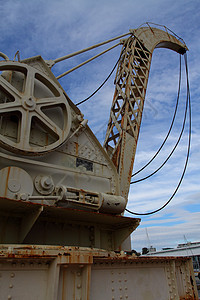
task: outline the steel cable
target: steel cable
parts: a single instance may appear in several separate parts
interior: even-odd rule
[[[182,128],[178,139],[175,145],[170,153],[166,159],[161,165],[159,168],[158,168],[153,172],[147,176],[137,180],[131,182],[130,184],[132,184],[140,182],[145,180],[153,176],[154,175],[165,165],[172,155],[177,147],[181,139],[182,135],[184,131],[187,114],[188,104],[188,96],[186,99],[186,105],[184,117]]]
[[[176,103],[175,109],[171,124],[168,132],[163,142],[160,147],[151,159],[140,169],[137,172],[133,173],[131,177],[133,177],[138,174],[142,171],[154,160],[161,150],[165,144],[171,132],[176,116],[178,106],[179,102],[180,91],[181,83],[181,54],[180,57],[180,61],[179,74],[179,78],[178,91]]]
[[[76,106],[77,106],[85,102],[94,96],[103,86],[108,80],[110,78],[119,62],[121,58],[123,51],[122,52],[119,58],[113,68],[110,73],[100,86],[89,96],[83,100],[77,103]]]
[[[177,186],[172,195],[164,205],[157,209],[153,211],[145,213],[140,213],[131,211],[128,209],[124,209],[131,214],[136,215],[150,215],[158,212],[165,208],[171,201],[173,199],[177,192],[184,178],[188,163],[190,151],[191,139],[191,103],[190,94],[189,81],[189,77],[187,59],[187,55],[185,52],[184,56],[185,62],[186,75],[187,87],[187,105],[185,111],[185,115],[187,112],[187,108],[189,105],[189,122],[188,141],[188,146],[186,158],[184,168],[180,179]]]

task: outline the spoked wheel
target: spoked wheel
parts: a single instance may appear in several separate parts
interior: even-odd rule
[[[27,155],[37,155],[51,151],[64,143],[69,133],[71,126],[71,112],[68,102],[61,89],[49,78],[44,74],[31,66],[18,62],[0,61],[0,71],[2,71],[0,78],[0,145],[10,151]]]

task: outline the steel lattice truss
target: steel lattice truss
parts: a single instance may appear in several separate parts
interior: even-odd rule
[[[138,39],[131,37],[126,40],[122,50],[115,81],[116,86],[107,130],[104,147],[110,156],[118,170],[119,174],[124,165],[124,158],[123,151],[128,137],[133,137],[134,143],[134,147],[133,151],[135,152],[138,138],[142,115],[147,84],[149,72],[152,53],[146,49]],[[133,152],[130,159],[134,158],[134,154]],[[133,163],[132,161],[131,168],[131,173],[132,171]]]

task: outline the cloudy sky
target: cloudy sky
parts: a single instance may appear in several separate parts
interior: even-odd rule
[[[167,26],[185,41],[189,49],[188,56],[192,110],[192,143],[189,164],[182,184],[177,194],[166,208],[158,213],[150,216],[141,216],[141,225],[132,236],[133,248],[139,251],[144,247],[152,245],[159,249],[163,247],[174,247],[185,241],[200,241],[200,175],[199,171],[200,163],[200,132],[199,111],[200,90],[199,83],[200,79],[198,58],[200,50],[200,23],[199,18],[200,4],[199,0],[123,0],[103,0],[99,1],[91,0],[33,0],[9,0],[0,2],[1,20],[0,51],[5,53],[10,59],[14,59],[15,54],[19,49],[21,60],[36,55],[41,55],[45,60],[54,59],[122,34],[148,21]],[[134,168],[134,172],[142,167],[154,154],[158,149],[166,135],[172,119],[177,95],[179,75],[179,55],[169,50],[163,49],[155,49],[153,56],[145,106]],[[188,135],[188,124],[181,141],[174,154],[162,170],[149,179],[131,186],[129,197],[128,208],[134,212],[145,213],[159,208],[169,199],[176,187],[183,170],[187,151]],[[76,103],[87,97],[101,84],[111,71],[119,56],[121,48],[118,47],[78,70],[61,79],[60,82],[71,99]],[[89,121],[89,125],[102,144],[104,139],[114,88],[114,73],[106,85],[89,101],[79,107]],[[175,125],[167,143],[153,163],[134,179],[140,179],[154,171],[166,158],[175,144],[181,130],[186,98],[186,82],[183,56],[182,58],[182,86],[180,98],[180,104]],[[91,53],[87,53],[57,64],[52,69],[56,76],[99,52],[93,49]]]

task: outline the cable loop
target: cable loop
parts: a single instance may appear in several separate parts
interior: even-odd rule
[[[168,132],[163,142],[160,147],[151,159],[150,159],[148,163],[146,163],[143,167],[133,174],[132,175],[131,177],[133,177],[138,174],[142,171],[154,160],[161,150],[165,144],[171,132],[176,116],[178,106],[179,102],[180,91],[181,83],[181,54],[180,56],[180,61],[179,76],[179,80],[178,91],[176,104],[174,113],[170,127]],[[141,181],[145,179],[140,180]],[[135,182],[136,181],[132,182],[135,183]]]
[[[184,168],[180,179],[177,186],[172,195],[166,203],[162,206],[156,210],[150,212],[144,213],[139,213],[131,211],[128,209],[124,209],[131,214],[136,215],[140,215],[138,216],[145,215],[151,215],[160,211],[166,207],[169,204],[176,194],[184,178],[188,163],[190,151],[191,139],[191,101],[190,97],[189,78],[188,68],[187,59],[187,55],[185,52],[184,56],[185,62],[186,75],[187,87],[187,104],[185,110],[185,115],[184,120],[186,117],[188,105],[189,107],[189,123],[188,142],[188,146],[186,158]],[[183,127],[182,130],[183,132]],[[185,124],[184,125],[185,127]],[[180,136],[179,137],[180,139]]]

